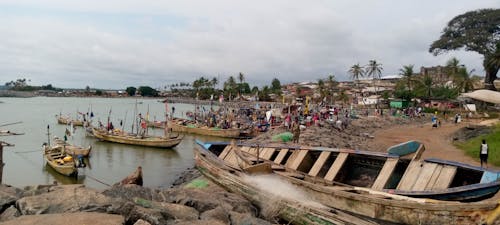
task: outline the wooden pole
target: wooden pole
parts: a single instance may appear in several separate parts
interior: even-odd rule
[[[0,142],[0,184],[2,183],[3,179],[3,168],[5,164],[3,161],[3,147],[6,146],[14,146],[14,145],[1,141]]]

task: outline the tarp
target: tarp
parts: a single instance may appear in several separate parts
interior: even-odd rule
[[[488,90],[478,90],[468,93],[464,93],[463,96],[466,97],[481,101],[496,104],[500,104],[500,92]]]

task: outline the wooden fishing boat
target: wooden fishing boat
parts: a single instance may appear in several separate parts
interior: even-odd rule
[[[272,216],[277,216],[288,221],[292,224],[303,225],[303,224],[314,225],[373,225],[378,223],[374,221],[359,218],[340,210],[327,208],[315,202],[304,202],[293,198],[274,195],[271,191],[272,187],[266,187],[253,183],[245,172],[239,168],[235,167],[213,154],[207,149],[223,152],[219,145],[214,145],[199,143],[201,147],[195,149],[195,160],[196,166],[203,175],[232,192],[239,194],[243,196],[259,207],[261,211],[274,212]]]
[[[56,115],[57,120],[59,124],[63,124],[68,125],[72,123],[73,123],[73,126],[83,126],[84,122],[79,120],[69,118],[69,117],[61,115]]]
[[[129,134],[121,132],[108,132],[105,130],[98,129],[96,128],[92,128],[93,134],[96,138],[105,141],[118,143],[125,144],[142,146],[162,148],[171,148],[176,146],[182,141],[183,137],[182,135],[178,135],[174,137],[168,137],[146,136],[138,136],[133,134]]]
[[[24,135],[24,133],[21,133],[13,132],[9,130],[0,130],[0,136],[4,136],[19,135]]]
[[[65,141],[60,139],[57,137],[55,137],[54,140],[55,145],[57,145],[62,146],[65,153],[73,156],[77,156],[80,155],[84,157],[88,157],[90,154],[92,147],[93,146],[89,146],[86,148],[79,146],[72,145]]]
[[[173,118],[175,119],[171,119],[169,125],[174,132],[180,132],[211,136],[230,138],[239,138],[241,130],[236,128],[225,129],[217,128],[202,127],[198,126],[195,122],[190,120],[177,118]]]
[[[57,172],[66,176],[77,176],[78,170],[74,161],[72,157],[66,154],[63,149],[63,146],[58,145],[56,146],[52,146],[45,144],[43,145],[44,157],[47,164],[51,167]]]
[[[329,207],[385,221],[408,224],[481,224],[495,216],[494,211],[499,211],[498,202],[491,199],[467,203],[458,201],[470,201],[487,198],[495,194],[499,190],[498,173],[455,162],[433,159],[421,160],[420,156],[425,148],[413,141],[393,149],[388,153],[383,153],[331,148],[296,146],[283,146],[275,145],[263,146],[239,145],[232,146],[228,143],[199,143],[195,151],[196,158],[212,157],[222,160],[231,168],[240,168],[243,161],[256,162],[270,165],[272,175],[282,177],[313,196],[314,199]],[[407,159],[395,154],[407,151],[415,153],[413,159]],[[207,173],[212,171],[202,169],[207,165],[202,164],[200,172]],[[414,151],[416,145],[419,149]],[[246,159],[242,160],[243,155]]]

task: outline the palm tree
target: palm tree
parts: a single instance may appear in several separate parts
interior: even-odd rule
[[[420,93],[424,92],[423,93],[423,94],[428,100],[432,95],[432,90],[434,85],[434,81],[431,75],[426,74],[425,76],[418,80],[417,81],[417,88],[418,88]]]
[[[455,77],[454,82],[458,91],[461,92],[469,92],[469,91],[474,89],[474,84],[480,81],[480,78],[476,76],[472,76],[472,74],[475,70],[474,69],[468,72],[466,68],[465,67],[459,69],[457,74]]]
[[[349,70],[348,72],[351,74],[351,78],[357,83],[359,82],[359,78],[364,76],[365,74],[365,72],[363,68],[358,64],[353,65]]]
[[[215,89],[217,84],[218,84],[218,79],[215,77],[213,77],[211,81],[211,83],[214,89]]]
[[[404,67],[399,70],[400,71],[400,75],[401,75],[405,78],[407,86],[407,87],[410,93],[412,91],[411,84],[412,80],[413,80],[412,76],[414,75],[414,70],[413,72],[414,65],[412,64],[409,65],[403,66]]]
[[[240,82],[240,84],[242,84],[244,80],[244,75],[241,71],[238,76],[238,78]]]
[[[329,75],[327,79],[328,89],[328,95],[329,95],[331,100],[330,102],[332,105],[333,96],[334,92],[334,88],[337,84],[336,79],[335,81],[335,76],[333,75]]]
[[[325,86],[325,85],[324,81],[322,79],[318,79],[318,88],[320,93],[320,97],[322,101],[326,95]]]
[[[378,92],[376,85],[376,80],[379,79],[380,79],[382,70],[383,70],[382,66],[383,65],[379,63],[378,64],[376,60],[370,60],[368,65],[366,65],[366,69],[365,71],[368,76],[368,77],[372,77],[373,84],[375,88],[375,93],[377,96]]]
[[[460,68],[461,68],[460,63],[460,62],[456,57],[452,57],[454,58],[449,59],[446,64],[447,69],[449,70],[449,74],[453,76],[454,76],[458,73]]]

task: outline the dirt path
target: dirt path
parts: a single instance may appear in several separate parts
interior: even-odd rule
[[[480,166],[479,159],[468,156],[461,150],[455,147],[452,143],[452,134],[461,128],[467,125],[467,123],[462,123],[458,125],[448,122],[443,124],[440,128],[432,128],[430,123],[421,125],[412,125],[400,126],[376,131],[374,137],[373,144],[374,150],[383,151],[392,145],[411,140],[416,140],[421,142],[425,145],[426,149],[423,155],[424,158],[437,158],[461,162],[477,166]],[[489,168],[499,169],[500,168],[489,165]]]

